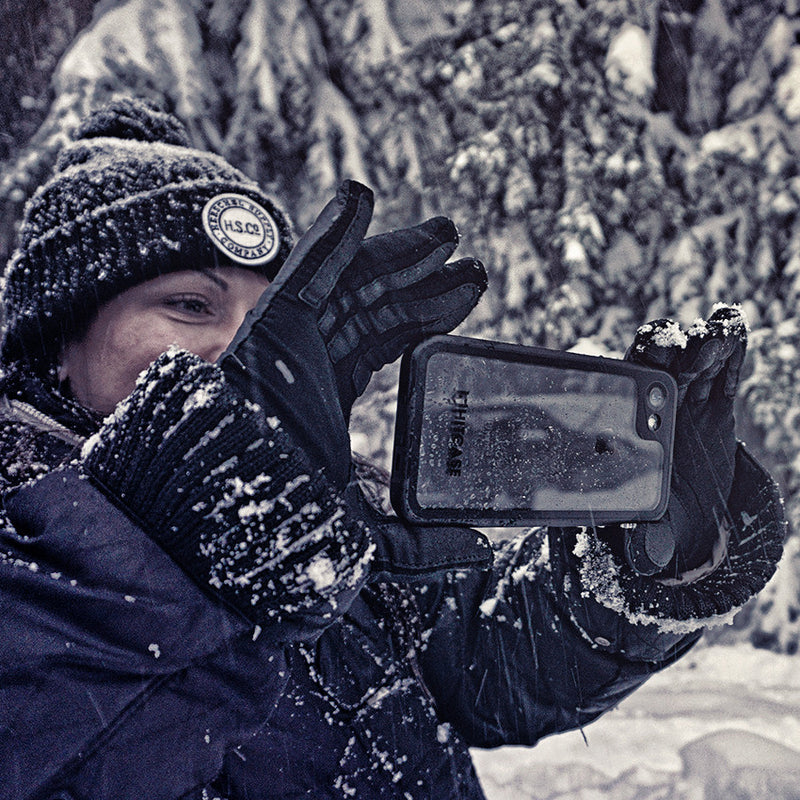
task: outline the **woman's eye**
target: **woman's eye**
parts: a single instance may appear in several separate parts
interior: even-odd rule
[[[165,300],[165,304],[172,309],[191,315],[208,315],[212,313],[211,305],[205,298],[194,296],[182,296],[169,297]]]

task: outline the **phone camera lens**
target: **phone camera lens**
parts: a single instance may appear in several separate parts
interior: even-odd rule
[[[659,384],[654,384],[649,388],[647,396],[648,402],[651,407],[655,409],[660,409],[665,405],[667,398],[667,394],[665,388]]]
[[[661,419],[658,414],[653,413],[649,415],[647,419],[647,423],[649,430],[654,432],[658,430],[661,425]]]

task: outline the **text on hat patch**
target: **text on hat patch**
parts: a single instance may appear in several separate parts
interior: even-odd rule
[[[267,263],[277,255],[280,243],[277,225],[269,213],[258,203],[244,195],[233,193],[224,193],[214,197],[207,202],[202,213],[202,218],[204,229],[213,242],[226,256],[239,263],[249,265],[257,265]]]

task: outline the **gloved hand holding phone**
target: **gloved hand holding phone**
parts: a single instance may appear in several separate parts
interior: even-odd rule
[[[641,326],[626,356],[626,360],[668,371],[678,384],[678,401],[669,505],[665,516],[657,522],[640,523],[624,532],[624,555],[634,570],[643,575],[656,575],[671,579],[685,579],[695,571],[711,571],[724,554],[725,538],[732,525],[727,507],[733,481],[737,443],[734,431],[733,405],[747,344],[747,321],[739,307],[722,305],[715,309],[707,322],[700,320],[684,333],[675,322],[663,319]]]

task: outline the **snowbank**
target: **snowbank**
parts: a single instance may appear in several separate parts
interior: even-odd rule
[[[494,751],[472,751],[488,800],[581,800],[608,800],[658,798],[736,798],[740,800],[778,800],[800,797],[800,673],[796,657],[778,655],[746,645],[731,646],[699,646],[691,655],[655,677],[615,709],[585,729],[545,739],[535,748],[504,748]]]

